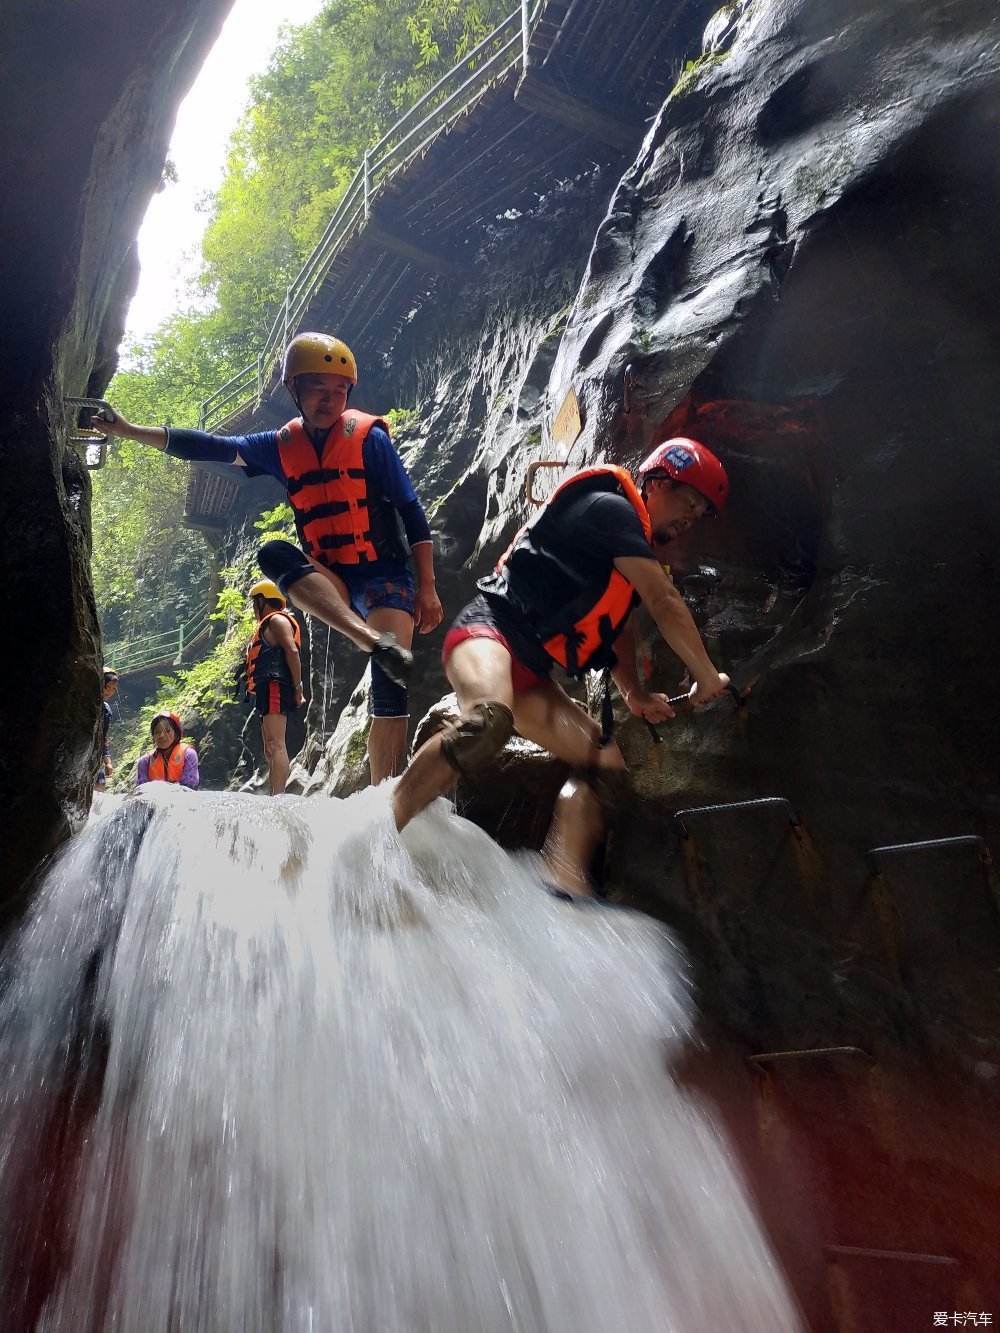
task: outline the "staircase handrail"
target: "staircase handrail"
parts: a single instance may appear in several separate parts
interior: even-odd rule
[[[204,612],[197,615],[187,622],[170,629],[136,639],[122,640],[105,646],[105,658],[120,675],[129,673],[157,663],[176,663],[186,649],[212,627],[210,617]]]
[[[529,34],[540,14],[546,0],[535,0],[530,15],[528,0],[524,1],[412,105],[365,155],[319,241],[288,288],[258,357],[202,403],[198,428],[209,431],[241,407],[261,401],[275,366],[298,322],[321,286],[340,248],[369,217],[373,193],[399,170],[403,170],[435,138],[466,111],[491,82],[496,81],[519,62],[525,63]],[[497,42],[502,44],[470,73],[466,73],[470,64]]]

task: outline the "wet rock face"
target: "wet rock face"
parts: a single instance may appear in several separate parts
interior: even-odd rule
[[[573,248],[586,234],[588,212],[577,197],[511,225],[481,257],[482,283],[419,313],[401,335],[381,398],[418,404],[415,424],[400,440],[421,495],[444,495],[432,508],[445,613],[455,612],[528,513],[522,494],[527,463],[553,454],[550,423],[571,384],[581,396],[585,425],[570,462],[637,461],[656,440],[687,432],[702,438],[724,458],[734,483],[729,511],[679,542],[672,568],[717,661],[753,692],[738,730],[726,706],[668,728],[668,744],[653,751],[641,726],[622,716],[620,733],[641,791],[664,810],[778,792],[795,799],[821,837],[834,879],[856,879],[864,849],[881,842],[996,828],[997,712],[987,700],[997,660],[993,622],[998,576],[993,514],[999,456],[994,446],[1000,272],[993,254],[1000,171],[994,151],[1000,108],[997,10],[988,0],[957,0],[928,12],[917,3],[853,0],[834,9],[806,0],[729,5],[709,27],[707,51],[684,71],[599,224],[585,275]],[[647,865],[627,829],[612,868],[621,887],[665,893],[677,863],[672,841]],[[654,685],[674,691],[682,672],[648,624],[642,628]],[[433,644],[422,655],[414,717],[444,688]]]
[[[998,659],[993,621],[998,580],[995,516],[1000,460],[995,446],[1000,280],[994,254],[1000,163],[993,149],[1000,126],[1000,22],[994,5],[974,0],[934,7],[855,0],[846,6],[766,2],[731,8],[729,35],[681,79],[611,203],[557,357],[549,399],[573,382],[586,408],[583,454],[633,462],[660,438],[690,433],[717,449],[732,473],[732,500],[723,520],[703,524],[678,549],[675,570],[717,658],[742,684],[757,680],[739,754],[722,737],[729,721],[707,717],[672,730],[671,770],[654,783],[663,797],[697,803],[782,791],[798,800],[845,873],[874,842],[957,832],[997,832],[997,710],[986,701]],[[653,653],[654,680],[671,684],[670,660]]]
[[[132,247],[143,212],[160,178],[173,114],[229,9],[229,0],[182,0],[158,7],[122,0],[67,5],[51,0],[13,0],[0,17],[5,70],[0,106],[3,131],[0,159],[7,188],[0,233],[6,337],[0,367],[0,513],[4,534],[4,583],[12,603],[25,607],[24,627],[10,655],[8,688],[0,705],[0,794],[6,825],[0,860],[0,917],[12,908],[27,873],[85,812],[97,763],[100,710],[99,635],[89,577],[89,481],[75,450],[68,446],[63,396],[98,394],[111,377],[125,311],[138,272]]]
[[[672,566],[717,662],[752,692],[739,713],[728,702],[671,724],[660,747],[629,722],[619,732],[641,799],[623,811],[608,864],[617,893],[675,925],[692,955],[712,1046],[702,1074],[756,1171],[762,1205],[814,1326],[903,1327],[968,1292],[992,1293],[996,1229],[970,1199],[997,1198],[1000,1164],[992,1136],[1000,1058],[1000,892],[983,844],[1000,852],[996,623],[1000,473],[995,406],[1000,388],[1000,271],[995,256],[1000,187],[1000,14],[981,0],[939,5],[757,1],[736,9],[732,34],[681,81],[611,203],[556,359],[549,400],[574,383],[587,415],[582,455],[634,463],[658,440],[690,433],[717,450],[732,474],[727,514],[689,533]],[[803,826],[776,805],[698,814],[674,822],[678,809],[784,795]],[[671,690],[679,666],[645,627],[653,685]],[[952,1275],[902,1273],[905,1251],[948,1256]],[[868,848],[962,836],[965,842],[887,854],[866,864]],[[815,1052],[748,1072],[747,1053]],[[792,1221],[798,1197],[807,1229]]]

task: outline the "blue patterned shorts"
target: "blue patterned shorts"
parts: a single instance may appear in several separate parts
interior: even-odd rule
[[[364,565],[349,566],[337,565],[335,571],[343,580],[347,587],[352,608],[366,621],[371,611],[381,608],[403,610],[412,616],[414,609],[414,582],[412,572],[408,564],[402,563],[397,566],[373,575]]]

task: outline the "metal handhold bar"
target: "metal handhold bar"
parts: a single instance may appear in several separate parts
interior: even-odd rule
[[[84,445],[83,456],[84,464],[88,470],[98,470],[106,464],[108,435],[94,428],[74,425],[69,436],[70,443]],[[64,402],[65,406],[77,412],[82,409],[90,409],[96,415],[108,421],[114,421],[117,415],[114,408],[103,399],[84,397],[65,397]],[[96,457],[92,459],[92,452],[96,448]]]
[[[672,818],[672,826],[681,838],[687,839],[690,835],[684,821],[696,816],[744,810],[779,807],[785,810],[790,824],[795,829],[801,824],[801,819],[787,798],[779,797],[762,797],[739,802],[711,805],[677,811]]]
[[[556,460],[538,460],[527,464],[525,486],[525,497],[527,502],[535,506],[539,506],[545,503],[544,499],[536,497],[533,493],[533,483],[535,475],[540,468],[564,468],[569,465],[566,461]]]
[[[874,875],[881,875],[880,858],[893,854],[915,851],[931,850],[959,846],[974,846],[978,848],[981,862],[985,866],[992,866],[992,858],[984,839],[978,835],[961,835],[950,837],[905,843],[890,844],[869,849],[865,854],[865,860]]]
[[[946,1266],[958,1266],[960,1261],[956,1257],[917,1252],[903,1251],[857,1246],[827,1244],[822,1247],[825,1255],[837,1259],[841,1257],[855,1257]]]
[[[727,682],[726,690],[734,700],[737,707],[741,708],[746,706],[745,692],[741,690],[731,682]],[[663,738],[658,729],[659,724],[652,723],[649,719],[643,718],[653,743],[662,744]],[[672,708],[686,704],[690,702],[689,692],[668,698],[668,703]]]
[[[100,416],[109,421],[114,421],[116,417],[115,409],[104,400],[96,398],[78,397],[67,397],[63,399],[66,406],[77,410],[87,408],[92,409],[95,415]],[[105,444],[109,438],[107,434],[99,431],[95,428],[77,426],[73,428],[84,433],[71,434],[69,438],[71,443]]]
[[[873,1057],[861,1047],[847,1045],[763,1053],[747,1057],[748,1063],[758,1067],[771,1063],[787,1062],[805,1058],[821,1058],[837,1056],[859,1056],[870,1063],[874,1063]]]

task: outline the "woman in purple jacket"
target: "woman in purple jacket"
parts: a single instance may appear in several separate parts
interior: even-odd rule
[[[180,719],[175,713],[161,712],[153,716],[151,727],[154,749],[139,759],[136,776],[137,787],[153,781],[164,781],[177,784],[193,790],[199,787],[199,773],[197,753],[192,746],[182,743],[182,728]]]

